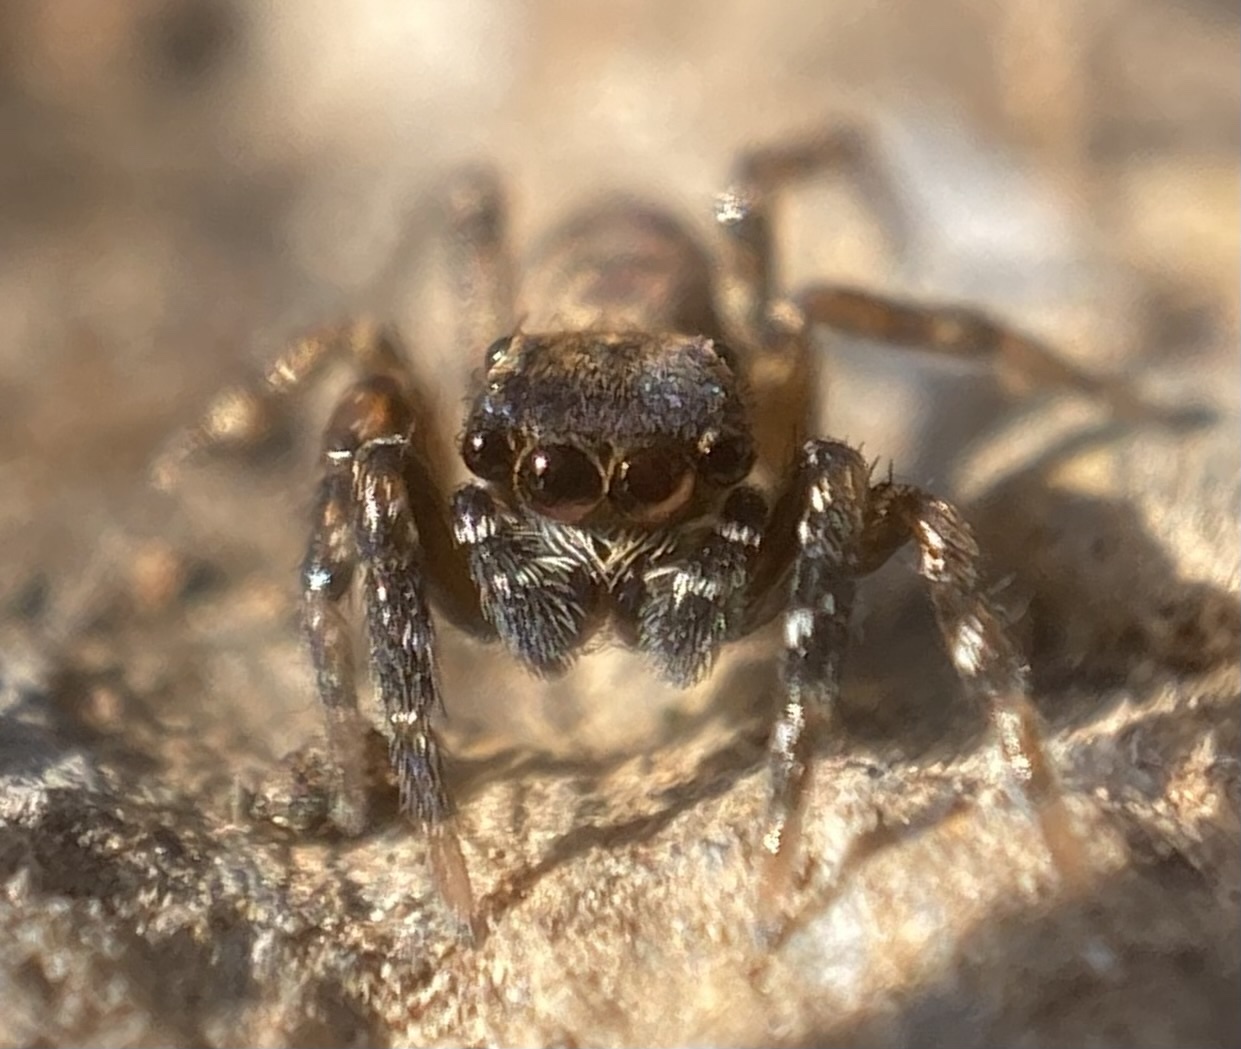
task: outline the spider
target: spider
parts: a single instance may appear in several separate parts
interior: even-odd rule
[[[431,715],[441,706],[434,610],[479,638],[499,643],[526,669],[541,676],[562,672],[601,629],[647,656],[654,673],[685,687],[709,674],[722,646],[781,616],[780,701],[769,741],[770,801],[762,842],[774,860],[791,847],[803,782],[837,701],[857,583],[912,542],[947,650],[966,691],[988,709],[1009,767],[1043,821],[1050,847],[1067,857],[1055,776],[1042,751],[1024,660],[982,582],[977,543],[957,508],[920,488],[875,477],[859,450],[827,437],[803,441],[813,406],[816,327],[989,362],[1028,382],[1109,393],[1037,342],[972,309],[899,302],[868,292],[818,284],[786,297],[773,285],[772,203],[788,184],[837,167],[865,177],[877,171],[868,138],[857,128],[837,127],[798,143],[753,151],[739,158],[732,187],[715,201],[721,248],[712,258],[673,215],[628,201],[588,209],[553,232],[525,277],[522,324],[514,324],[513,277],[500,181],[486,169],[460,174],[447,204],[459,306],[458,345],[482,365],[460,436],[460,455],[476,480],[449,494],[419,449],[418,383],[391,338],[364,323],[318,332],[295,342],[256,385],[225,392],[162,461],[165,473],[191,453],[236,439],[270,402],[344,355],[360,371],[325,428],[319,489],[302,575],[304,625],[325,716],[334,779],[332,819],[343,832],[356,835],[368,825],[365,720],[359,709],[345,597],[360,572],[372,676],[385,712],[401,809],[428,837],[439,895],[467,919],[474,905],[443,772],[444,751]]]

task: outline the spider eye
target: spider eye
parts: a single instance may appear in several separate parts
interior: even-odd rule
[[[511,347],[513,340],[513,336],[506,336],[495,341],[488,347],[485,353],[485,366],[487,370],[491,370],[505,355]]]
[[[478,477],[491,482],[503,482],[511,479],[513,460],[512,446],[506,434],[497,430],[474,430],[467,433],[462,442],[462,457],[468,469]]]
[[[737,367],[737,360],[736,355],[732,348],[721,340],[715,339],[712,343],[712,348],[717,357],[732,371],[736,373]]]
[[[554,519],[570,523],[579,521],[596,506],[603,494],[603,480],[598,467],[581,449],[568,445],[548,445],[536,448],[524,458],[520,471],[520,483],[527,500],[536,511]]]
[[[657,522],[665,519],[688,504],[694,489],[694,478],[687,457],[679,446],[668,444],[657,444],[631,451],[617,466],[611,486],[612,499],[628,516],[647,522]]]
[[[724,436],[709,435],[700,446],[700,462],[703,475],[710,483],[722,487],[730,486],[739,482],[748,474],[753,465],[755,456],[752,441],[745,435]]]

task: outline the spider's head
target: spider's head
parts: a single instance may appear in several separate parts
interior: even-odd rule
[[[541,515],[567,523],[616,518],[640,525],[657,525],[692,515],[721,491],[740,483],[754,463],[754,450],[742,388],[729,353],[720,344],[701,336],[569,332],[548,334],[519,334],[496,341],[487,351],[485,385],[468,414],[461,448],[465,463],[475,475],[504,489],[520,504]]]

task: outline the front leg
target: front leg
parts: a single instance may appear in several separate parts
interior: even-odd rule
[[[792,566],[784,615],[784,650],[781,668],[784,702],[773,729],[769,746],[771,785],[769,822],[763,845],[773,857],[788,857],[792,849],[789,839],[796,837],[799,803],[814,741],[835,710],[839,700],[842,663],[849,640],[849,625],[859,572],[858,555],[864,528],[864,515],[869,486],[869,467],[857,451],[837,442],[815,440],[804,447],[794,482],[777,511],[777,524],[771,533],[771,558],[792,547]]]
[[[979,550],[968,526],[954,507],[915,488],[891,483],[869,484],[869,468],[858,452],[837,442],[813,441],[804,449],[797,479],[785,504],[800,509],[795,515],[782,515],[784,536],[768,530],[774,548],[787,541],[794,544],[785,626],[783,679],[787,697],[769,743],[772,784],[770,821],[764,844],[771,856],[787,859],[796,830],[803,785],[816,732],[832,711],[839,697],[841,664],[848,642],[848,625],[857,579],[881,567],[899,547],[913,541],[921,554],[919,572],[926,581],[948,653],[970,696],[985,707],[998,733],[1001,751],[1016,784],[1038,818],[1049,852],[1060,874],[1072,880],[1081,869],[1080,847],[1070,827],[1054,770],[1043,748],[1038,717],[1029,697],[1026,665],[980,581]]]
[[[440,743],[430,717],[441,705],[434,628],[428,604],[423,548],[406,481],[410,472],[412,416],[403,391],[395,378],[378,376],[353,386],[336,410],[325,437],[325,471],[310,546],[304,567],[305,623],[327,725],[329,745],[335,768],[334,820],[345,832],[360,833],[367,819],[364,719],[358,710],[349,625],[341,608],[356,564],[363,570],[363,598],[373,679],[383,705],[390,732],[389,759],[398,779],[401,811],[417,823],[429,839],[433,872],[439,893],[460,917],[470,921],[474,910],[469,877],[452,824],[453,806],[445,786]]]

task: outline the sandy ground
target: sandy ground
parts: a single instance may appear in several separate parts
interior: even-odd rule
[[[0,798],[0,1045],[714,1044],[1223,1046],[1238,1044],[1239,781],[1238,304],[1238,19],[1230,4],[1125,0],[1004,3],[460,2],[251,3],[31,3],[0,14]],[[363,313],[395,320],[452,433],[470,361],[448,342],[437,236],[442,184],[456,164],[484,159],[504,170],[522,247],[573,206],[616,189],[648,195],[676,211],[710,242],[710,204],[738,151],[842,119],[870,128],[903,218],[897,230],[876,220],[866,189],[838,180],[803,188],[783,207],[782,279],[791,287],[814,277],[983,306],[1163,404],[1209,408],[1212,421],[1190,430],[1119,421],[1083,398],[1010,393],[988,371],[825,337],[824,431],[855,441],[968,508],[1029,648],[1038,704],[1086,859],[1083,878],[1067,885],[1004,779],[982,717],[962,703],[906,562],[868,583],[840,731],[815,777],[796,880],[771,934],[756,860],[764,797],[763,736],[777,694],[767,635],[737,649],[709,684],[681,697],[655,687],[635,661],[603,654],[552,687],[526,681],[506,659],[448,634],[443,659],[463,839],[486,935],[464,945],[430,889],[424,844],[396,820],[355,841],[290,837],[237,816],[238,782],[278,797],[294,750],[313,772],[322,722],[296,626],[296,586],[317,438],[340,375],[299,400],[275,449],[194,467],[171,495],[152,491],[147,470],[158,449],[225,384],[247,378],[305,326]]]

